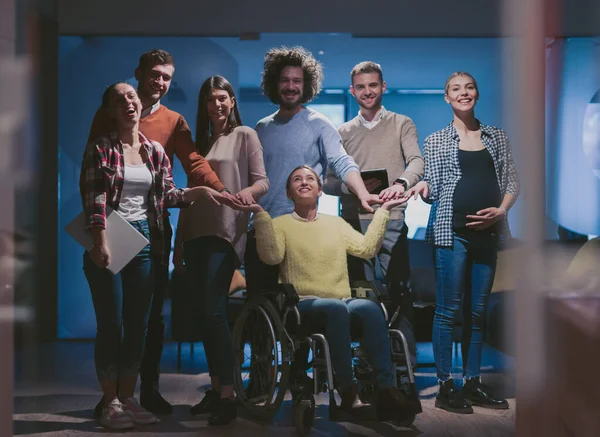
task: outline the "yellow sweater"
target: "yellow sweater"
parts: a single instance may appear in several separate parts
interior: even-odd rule
[[[346,254],[366,259],[374,257],[382,244],[390,215],[388,211],[378,208],[365,236],[355,230],[340,217],[320,214],[317,220],[307,222],[296,219],[289,214],[272,219],[266,211],[255,215],[255,224],[257,248],[260,259],[264,262],[271,265],[279,264],[279,282],[293,284],[299,295],[312,295],[325,298],[346,298],[351,296],[350,290]]]

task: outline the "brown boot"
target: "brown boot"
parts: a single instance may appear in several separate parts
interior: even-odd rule
[[[410,413],[410,404],[405,394],[395,387],[386,387],[379,390],[377,402],[377,412],[379,420],[389,420],[402,418]]]
[[[341,404],[341,409],[344,411],[353,415],[362,415],[369,411],[370,411],[371,405],[367,403],[363,403],[358,396],[358,388],[356,384],[355,384],[348,387],[338,390],[342,401]]]

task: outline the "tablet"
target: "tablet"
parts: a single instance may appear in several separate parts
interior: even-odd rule
[[[379,169],[366,170],[361,171],[361,176],[364,181],[373,178],[377,179],[382,183],[370,194],[378,194],[385,189],[389,187],[389,182],[387,170],[388,169],[383,168]]]

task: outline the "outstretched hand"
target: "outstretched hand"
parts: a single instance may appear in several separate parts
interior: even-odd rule
[[[264,211],[264,209],[257,203],[253,203],[255,204],[243,205],[237,205],[231,208],[241,211],[251,212],[255,214],[257,214]]]
[[[251,190],[249,188],[245,188],[238,192],[235,196],[239,203],[243,205],[250,205],[256,203],[256,202],[253,195]]]
[[[389,200],[387,201],[382,204],[381,208],[386,210],[389,211],[395,207],[396,207],[406,202],[409,199],[406,197],[402,197],[400,198]]]
[[[361,198],[360,196],[359,198],[362,208],[368,212],[371,213],[374,211],[371,205],[384,203],[383,202],[378,195],[374,194],[369,194]]]
[[[220,192],[206,186],[197,186],[186,190],[185,193],[186,200],[193,202],[203,198],[218,206],[222,204],[234,208],[243,204],[234,196],[226,191]]]
[[[429,195],[429,185],[424,181],[420,181],[414,186],[408,190],[404,193],[404,197],[405,201],[409,200],[412,196],[416,200],[420,194],[422,199],[427,199]]]
[[[216,198],[220,203],[229,207],[233,209],[235,209],[240,206],[242,206],[242,203],[238,197],[226,191],[221,191],[223,192],[218,192],[218,197]]]
[[[393,199],[397,199],[403,197],[405,194],[405,187],[401,184],[395,184],[381,191],[379,195],[380,199],[384,202]]]

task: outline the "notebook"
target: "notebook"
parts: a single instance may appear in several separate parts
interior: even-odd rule
[[[107,207],[106,230],[106,238],[107,244],[110,254],[110,264],[106,268],[114,274],[118,273],[150,242],[146,238],[121,216],[109,207]],[[81,245],[85,250],[90,250],[93,245],[93,239],[91,233],[85,229],[86,223],[85,216],[82,211],[78,216],[65,227],[65,231]]]

